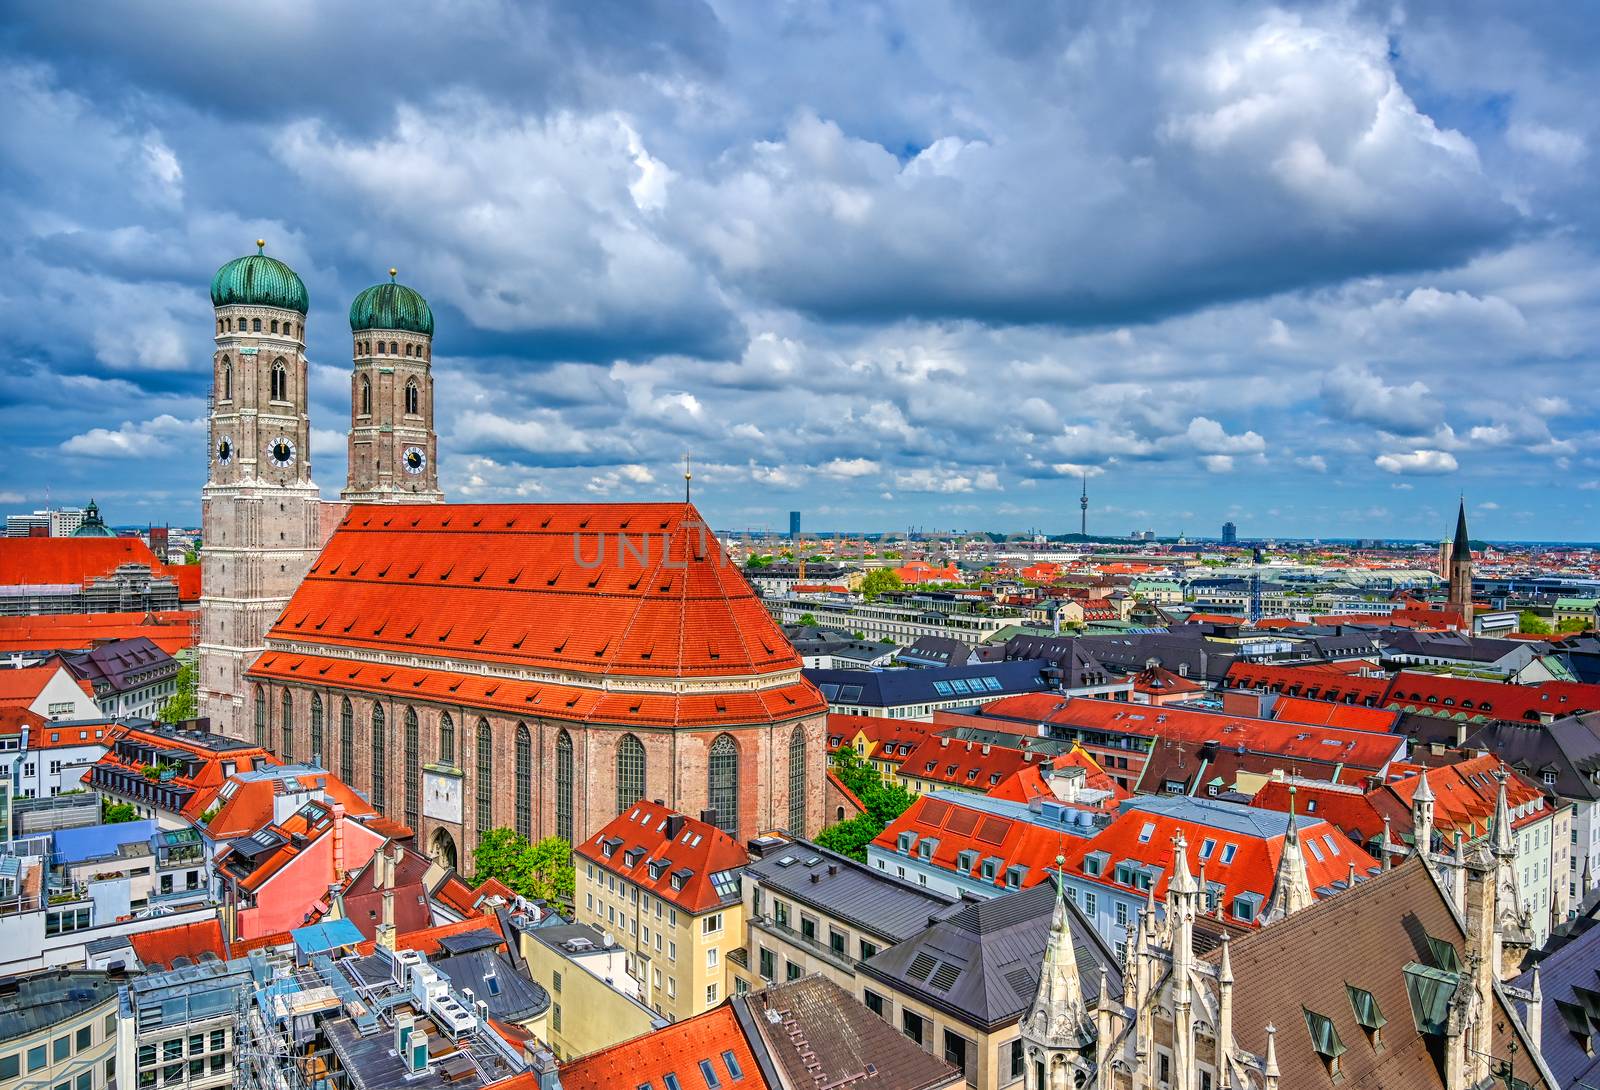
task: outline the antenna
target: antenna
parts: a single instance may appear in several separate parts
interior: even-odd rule
[[[1087,474],[1086,469],[1082,475],[1082,488],[1080,498],[1080,533],[1082,537],[1087,538],[1087,512],[1089,504],[1087,493]]]

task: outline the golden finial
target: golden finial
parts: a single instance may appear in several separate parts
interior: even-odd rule
[[[390,266],[389,273],[392,281],[396,278],[397,274],[397,267]]]
[[[688,451],[684,452],[684,469],[683,478],[685,482],[685,503],[690,502],[690,483],[692,479],[692,474],[690,470],[690,455]]]
[[[260,238],[256,239],[256,244],[258,247],[258,253],[264,253],[265,240]]]

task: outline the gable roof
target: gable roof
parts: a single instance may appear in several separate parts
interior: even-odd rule
[[[22,652],[86,650],[102,642],[144,637],[171,656],[193,644],[198,617],[193,611],[173,611],[38,615],[0,618],[0,650]]]
[[[211,954],[222,961],[230,957],[219,919],[213,918],[156,930],[132,933],[127,938],[145,969],[171,969],[176,958],[185,958],[197,963],[203,954]]]
[[[808,669],[804,673],[830,703],[876,707],[969,700],[974,705],[1007,693],[1035,692],[1052,687],[1043,672],[1050,664],[1043,660],[1007,660],[956,666],[880,670],[834,669]]]
[[[860,964],[860,971],[947,1013],[958,1022],[988,1031],[1016,1022],[1036,998],[1057,892],[1054,879],[1026,889],[969,903],[956,912],[931,923],[922,932]],[[1086,1000],[1092,1005],[1098,994],[1101,965],[1108,970],[1108,986],[1114,996],[1122,995],[1122,978],[1117,958],[1075,904],[1068,899],[1069,924]]]
[[[915,885],[801,839],[771,850],[748,866],[747,872],[766,888],[853,924],[870,933],[899,942],[923,930],[931,916],[949,910],[959,899],[923,886]]]
[[[640,800],[574,849],[576,854],[694,915],[736,902],[740,897],[738,874],[750,858],[738,842],[714,825],[685,816],[661,804]]]
[[[961,1072],[927,1052],[866,1007],[828,977],[814,976],[772,985],[734,1001],[736,1011],[748,1011],[750,1018],[741,1020],[747,1031],[759,1034],[787,1087],[845,1087],[861,1080],[865,1085],[884,1090],[928,1090],[965,1084]],[[686,1090],[694,1086],[693,1080],[683,1083]]]
[[[731,1005],[725,1003],[708,1011],[579,1058],[559,1067],[562,1090],[616,1090],[620,1087],[649,1087],[653,1090],[665,1090],[665,1075],[675,1074],[683,1090],[705,1090],[706,1084],[697,1065],[702,1061],[710,1063],[722,1086],[738,1085],[741,1090],[767,1090],[771,1085],[763,1076]],[[730,1053],[743,1075],[736,1085],[723,1054]]]
[[[1259,1056],[1265,1054],[1268,1023],[1278,1027],[1276,1043],[1282,1086],[1295,1089],[1329,1086],[1326,1064],[1314,1050],[1304,1010],[1329,1018],[1347,1051],[1340,1057],[1344,1086],[1445,1090],[1425,1037],[1415,1027],[1404,970],[1408,964],[1433,966],[1428,936],[1453,944],[1464,961],[1466,935],[1442,890],[1422,862],[1413,859],[1341,895],[1314,904],[1270,925],[1233,940],[1229,952],[1234,978],[1234,1032],[1238,1046]],[[1498,987],[1494,990],[1496,1011],[1483,1013],[1491,1022],[1494,1055],[1504,1056],[1514,1035],[1521,1056],[1516,1073],[1539,1090],[1556,1090],[1536,1077],[1528,1058],[1531,1046]],[[1347,984],[1371,994],[1385,1021],[1382,1050],[1374,1049],[1357,1021]]]
[[[121,565],[133,563],[149,568],[163,567],[141,539],[134,537],[79,538],[67,537],[23,538],[0,538],[0,586],[81,586],[93,578],[109,574]]]

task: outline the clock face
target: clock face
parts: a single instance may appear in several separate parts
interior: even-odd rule
[[[294,462],[296,450],[294,443],[286,437],[280,436],[269,443],[267,449],[267,455],[270,462],[280,468],[288,467]]]
[[[216,456],[219,463],[223,465],[227,465],[231,463],[234,451],[230,437],[223,436],[218,443],[216,451]]]
[[[409,446],[403,451],[402,462],[407,473],[414,475],[420,474],[425,468],[427,464],[427,456],[425,451],[417,446]]]

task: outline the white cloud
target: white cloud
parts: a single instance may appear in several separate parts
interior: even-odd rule
[[[1458,468],[1457,460],[1451,453],[1438,450],[1421,449],[1408,452],[1381,454],[1375,460],[1375,464],[1386,472],[1394,474],[1433,475],[1455,472]]]
[[[837,478],[858,478],[877,474],[882,470],[878,462],[864,458],[839,458],[828,461],[819,467],[819,471],[824,475]]]
[[[1322,384],[1322,396],[1331,410],[1346,419],[1404,433],[1424,432],[1440,422],[1443,410],[1426,385],[1419,380],[1402,385],[1390,385],[1366,366],[1343,364],[1328,373]]]
[[[95,428],[62,441],[59,449],[68,454],[92,457],[112,457],[131,456],[143,458],[174,453],[193,441],[202,441],[208,430],[204,419],[180,420],[166,413],[152,419],[138,423],[126,421],[117,429]]]

